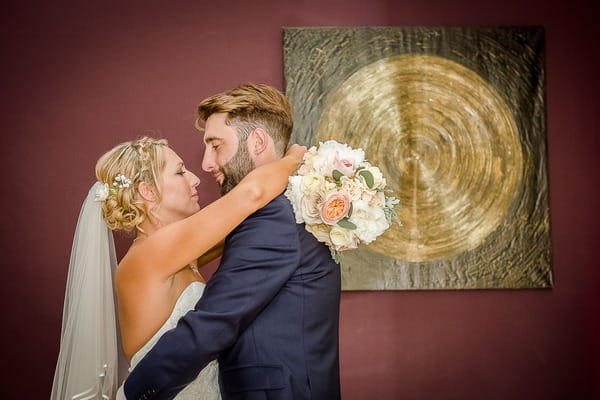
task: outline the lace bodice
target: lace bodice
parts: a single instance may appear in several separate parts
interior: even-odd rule
[[[193,282],[184,290],[177,301],[169,318],[150,340],[132,357],[130,365],[130,372],[153,347],[162,335],[167,331],[175,327],[180,318],[193,308],[202,295],[204,290],[205,284],[198,282]],[[198,399],[209,400],[217,400],[221,398],[218,381],[218,366],[216,361],[212,361],[199,373],[198,377],[176,396],[175,399],[180,400],[194,400]]]

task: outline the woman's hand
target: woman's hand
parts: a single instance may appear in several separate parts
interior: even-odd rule
[[[234,189],[221,198],[240,196],[245,206],[251,208],[253,212],[261,208],[283,192],[286,188],[289,182],[289,178],[297,169],[307,151],[307,147],[293,144],[282,158],[259,166],[246,175]]]
[[[307,147],[296,144],[293,144],[287,151],[285,155],[286,157],[290,157],[298,163],[298,164],[302,162],[304,154],[306,153],[307,149]]]

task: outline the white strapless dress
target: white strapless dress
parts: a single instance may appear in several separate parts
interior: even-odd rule
[[[184,290],[177,301],[171,314],[167,320],[151,339],[132,357],[129,370],[131,371],[153,347],[162,335],[167,331],[175,327],[179,319],[192,309],[203,294],[205,284],[200,282],[193,282]],[[199,374],[196,379],[177,395],[174,399],[183,400],[217,400],[221,399],[218,381],[218,365],[216,361],[211,361]],[[119,391],[122,393],[122,387]]]

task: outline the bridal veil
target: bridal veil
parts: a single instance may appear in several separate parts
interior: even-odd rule
[[[113,237],[102,217],[101,203],[96,200],[96,194],[104,184],[98,182],[90,189],[80,212],[71,253],[64,304],[60,348],[52,389],[51,400],[114,399],[118,378],[117,362],[118,358],[117,329],[113,283],[114,272],[117,265]]]

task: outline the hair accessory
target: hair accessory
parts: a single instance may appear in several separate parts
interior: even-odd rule
[[[113,186],[117,187],[121,189],[125,188],[129,188],[131,184],[132,183],[130,179],[123,175],[124,174],[118,173],[113,182]]]
[[[117,188],[121,189],[125,188],[129,188],[131,184],[131,180],[122,174],[118,173],[113,182],[114,187],[110,187],[107,183],[102,182],[98,182],[99,184],[95,186],[95,194],[94,201],[101,202],[105,201],[109,195],[117,195]]]
[[[99,181],[97,186],[96,184],[95,190],[95,194],[94,201],[101,202],[105,201],[110,193],[110,191],[115,189],[109,189],[109,188],[108,184],[100,182]]]

